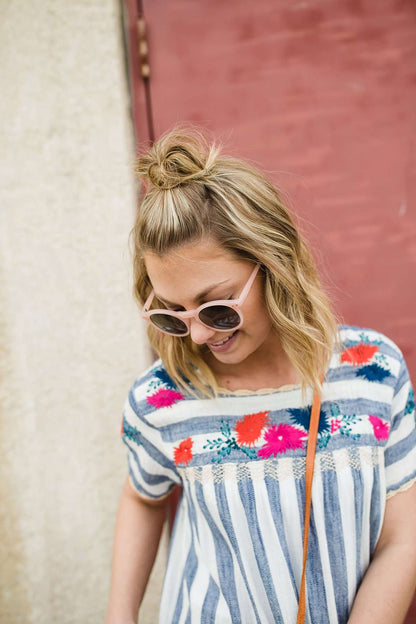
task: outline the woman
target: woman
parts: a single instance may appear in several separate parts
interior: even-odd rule
[[[146,187],[133,232],[135,248],[135,292],[149,326],[149,338],[160,359],[134,383],[125,406],[122,433],[128,452],[129,476],[124,487],[116,525],[112,583],[106,624],[135,623],[157,548],[166,512],[166,498],[175,485],[183,486],[174,526],[160,608],[160,623],[296,623],[396,624],[403,621],[416,585],[416,440],[413,395],[404,358],[392,341],[374,330],[337,325],[328,300],[321,287],[312,257],[275,187],[258,171],[242,161],[224,157],[196,133],[169,133],[138,160],[138,171]],[[310,520],[305,483],[305,457],[312,432],[311,404],[315,405],[317,435]],[[305,514],[309,536],[307,547],[305,616],[299,615]]]

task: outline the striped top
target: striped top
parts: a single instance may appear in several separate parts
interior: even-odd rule
[[[301,390],[297,385],[273,391],[248,392],[243,396],[225,391],[216,399],[198,399],[181,394],[158,360],[133,384],[125,408],[121,435],[127,447],[130,481],[140,496],[155,499],[164,498],[177,483],[183,487],[174,525],[160,607],[160,624],[295,624],[302,565],[302,553],[306,448],[312,391],[303,404]],[[416,482],[416,436],[413,393],[403,355],[393,341],[372,330],[341,325],[342,348],[334,354],[324,382],[314,474],[306,581],[306,623],[345,624],[359,585],[368,566],[381,529],[386,499]]]

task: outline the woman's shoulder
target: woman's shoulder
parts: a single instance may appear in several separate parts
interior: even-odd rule
[[[136,406],[141,405],[148,411],[171,406],[180,401],[186,398],[171,378],[168,373],[161,360],[159,359],[144,370],[134,381],[130,389],[129,396],[130,402],[133,402]]]
[[[402,359],[402,352],[396,343],[390,338],[383,333],[372,328],[343,324],[339,325],[340,341],[340,345],[341,351],[355,347],[355,351],[362,354],[366,351],[386,351],[392,355],[394,354],[398,359]]]
[[[340,339],[339,347],[331,363],[332,376],[334,380],[343,379],[350,381],[354,379],[358,381],[363,380],[370,382],[371,387],[377,384],[394,387],[400,380],[408,376],[406,364],[401,349],[393,340],[381,332],[371,328],[348,325],[339,325]]]
[[[137,400],[141,400],[150,396],[161,390],[180,391],[169,375],[161,360],[159,359],[149,366],[141,373],[137,377],[134,381],[129,392],[132,392]]]

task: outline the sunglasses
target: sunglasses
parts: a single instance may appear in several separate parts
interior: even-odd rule
[[[187,311],[176,311],[165,309],[149,309],[154,297],[154,291],[151,292],[143,307],[142,313],[142,317],[162,332],[172,336],[183,337],[190,333],[190,328],[189,319],[193,318],[197,318],[200,323],[209,328],[224,332],[239,328],[243,323],[243,315],[241,309],[248,294],[261,264],[257,264],[251,274],[239,297],[233,300],[217,300],[206,303],[193,310]]]

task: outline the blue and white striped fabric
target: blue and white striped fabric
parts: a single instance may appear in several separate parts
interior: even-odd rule
[[[129,477],[133,486],[143,498],[163,499],[177,483],[183,487],[172,536],[160,608],[160,624],[295,624],[302,563],[306,444],[312,392],[305,406],[299,386],[267,391],[222,394],[215,400],[184,397],[158,361],[134,383],[126,403],[123,420],[123,440],[128,448]],[[391,340],[372,330],[341,326],[342,349],[334,355],[324,383],[313,488],[306,589],[306,621],[310,624],[346,624],[348,615],[380,533],[387,498],[416,482],[416,436],[413,393],[403,355]]]

